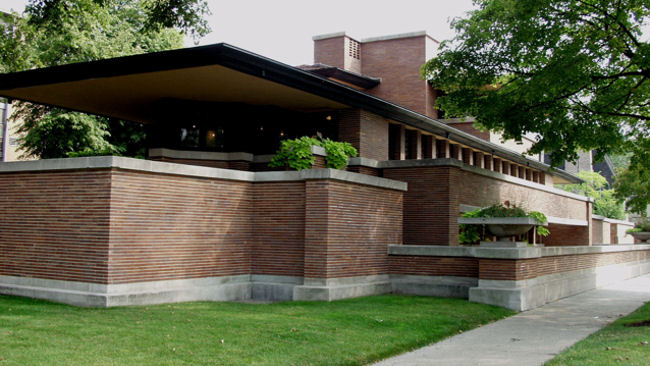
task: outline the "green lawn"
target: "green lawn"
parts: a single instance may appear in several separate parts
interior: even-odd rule
[[[0,366],[22,365],[361,365],[422,346],[475,327],[514,314],[506,309],[455,299],[386,295],[330,302],[291,302],[264,304],[198,302],[140,307],[128,307],[104,309],[82,308],[17,297],[0,296]]]
[[[607,366],[611,365],[642,366],[650,365],[650,303],[646,303],[643,307],[626,317],[620,319],[603,329],[591,335],[560,354],[552,360],[545,364],[545,366],[574,365],[600,365]],[[630,326],[628,324],[646,322],[644,326]]]

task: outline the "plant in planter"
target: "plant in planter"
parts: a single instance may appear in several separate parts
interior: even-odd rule
[[[464,213],[459,220],[461,233],[458,240],[462,243],[474,243],[480,238],[479,229],[483,229],[483,234],[485,234],[485,226],[490,233],[499,239],[495,242],[482,241],[480,245],[489,246],[498,246],[515,247],[528,245],[524,242],[510,242],[508,238],[526,233],[532,228],[541,236],[546,236],[551,232],[543,225],[546,225],[547,219],[543,213],[535,211],[526,212],[523,208],[513,205],[506,201],[505,204],[498,204]]]
[[[646,218],[636,223],[634,228],[628,229],[626,232],[631,235],[636,239],[642,242],[646,243],[650,242],[650,220]]]
[[[346,142],[338,142],[325,138],[326,139],[304,136],[299,138],[283,140],[279,149],[269,164],[270,167],[286,167],[298,170],[309,169],[313,166],[315,160],[311,148],[313,146],[319,146],[324,148],[326,153],[326,165],[328,168],[341,169],[346,166],[349,158],[357,156],[357,150],[350,144]]]

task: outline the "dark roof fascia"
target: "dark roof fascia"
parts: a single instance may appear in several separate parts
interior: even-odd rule
[[[334,78],[360,87],[365,89],[369,89],[375,87],[381,83],[381,79],[358,74],[336,67],[332,66],[326,66],[328,67],[323,67],[309,70],[305,70],[311,73]]]
[[[395,104],[303,70],[224,43],[166,51],[71,64],[0,75],[0,89],[10,89],[91,79],[213,65],[217,64],[238,71],[292,87],[356,108],[364,109],[371,112],[447,138],[456,142],[500,156],[524,165],[546,171],[552,170],[550,166],[525,157],[512,151],[449,126],[441,122]],[[582,182],[579,178],[567,172],[556,170],[552,173],[572,182]]]

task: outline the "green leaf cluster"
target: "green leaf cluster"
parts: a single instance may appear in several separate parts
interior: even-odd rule
[[[641,158],[650,138],[650,44],[647,37],[642,37],[642,31],[650,17],[650,2],[643,0],[612,1],[608,0],[482,0],[474,2],[477,8],[464,18],[458,18],[451,22],[457,33],[456,38],[442,43],[440,53],[423,66],[422,75],[445,93],[436,102],[449,116],[474,116],[479,125],[492,131],[502,132],[505,139],[521,140],[524,135],[534,134],[538,137],[530,153],[551,152],[554,166],[565,160],[575,160],[579,150],[597,150],[599,160],[606,153],[632,153],[640,163],[631,165],[630,170],[650,169],[650,160]]]
[[[577,176],[585,182],[578,184],[574,184],[558,185],[558,188],[574,193],[593,198],[594,200],[593,213],[599,215],[610,218],[619,219],[624,219],[625,215],[623,201],[617,197],[617,192],[613,189],[609,189],[607,180],[598,172],[582,171],[577,173]]]
[[[649,218],[643,218],[643,219],[635,223],[634,228],[633,228],[626,230],[627,233],[642,232],[650,232],[650,220],[647,219]]]
[[[626,168],[618,172],[614,183],[615,197],[621,200],[625,200],[627,210],[645,217],[647,216],[648,205],[650,205],[650,167],[647,166],[650,160],[650,139],[636,144],[634,152],[630,159],[630,165]]]
[[[183,35],[178,29],[162,28],[151,30],[146,28],[150,18],[147,10],[148,2],[132,0],[83,0],[73,1],[42,0],[30,2],[26,10],[26,18],[16,14],[8,15],[0,25],[0,72],[13,72],[36,68],[165,50],[182,47]],[[14,102],[12,118],[19,122],[20,146],[24,156],[49,158],[110,153],[144,157],[144,129],[141,125],[122,121],[23,102]]]
[[[300,138],[283,140],[279,149],[269,163],[269,167],[287,167],[298,170],[308,169],[312,168],[315,160],[311,148],[313,146],[319,146],[324,148],[326,152],[326,164],[327,168],[342,169],[347,165],[349,158],[357,156],[357,150],[350,144],[346,142],[337,142],[330,139],[315,138],[306,136]]]

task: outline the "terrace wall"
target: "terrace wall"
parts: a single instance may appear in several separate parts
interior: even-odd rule
[[[0,292],[48,298],[77,304],[101,306],[172,301],[245,299],[256,296],[268,299],[316,298],[329,299],[348,296],[350,287],[361,294],[388,286],[388,244],[401,243],[402,196],[407,184],[348,172],[320,169],[298,172],[245,172],[113,157],[46,160],[0,165],[2,202],[8,209],[0,225]],[[331,281],[348,281],[345,293],[337,293],[337,285]]]
[[[540,184],[469,165],[454,159],[435,159],[415,161],[392,161],[382,164],[384,177],[407,182],[410,189],[404,194],[404,243],[415,245],[458,245],[458,226],[457,219],[460,215],[462,206],[483,207],[508,201],[512,204],[523,206],[528,210],[540,211],[548,216],[552,226],[550,236],[544,239],[545,245],[590,245],[591,204],[588,198],[569,193]]]
[[[650,272],[650,245],[630,245],[587,247],[503,248],[420,246],[395,245],[389,247],[391,273],[394,292],[424,295],[451,296],[465,298],[474,301],[507,307],[519,311],[531,309],[552,301],[610,283],[637,276]]]

